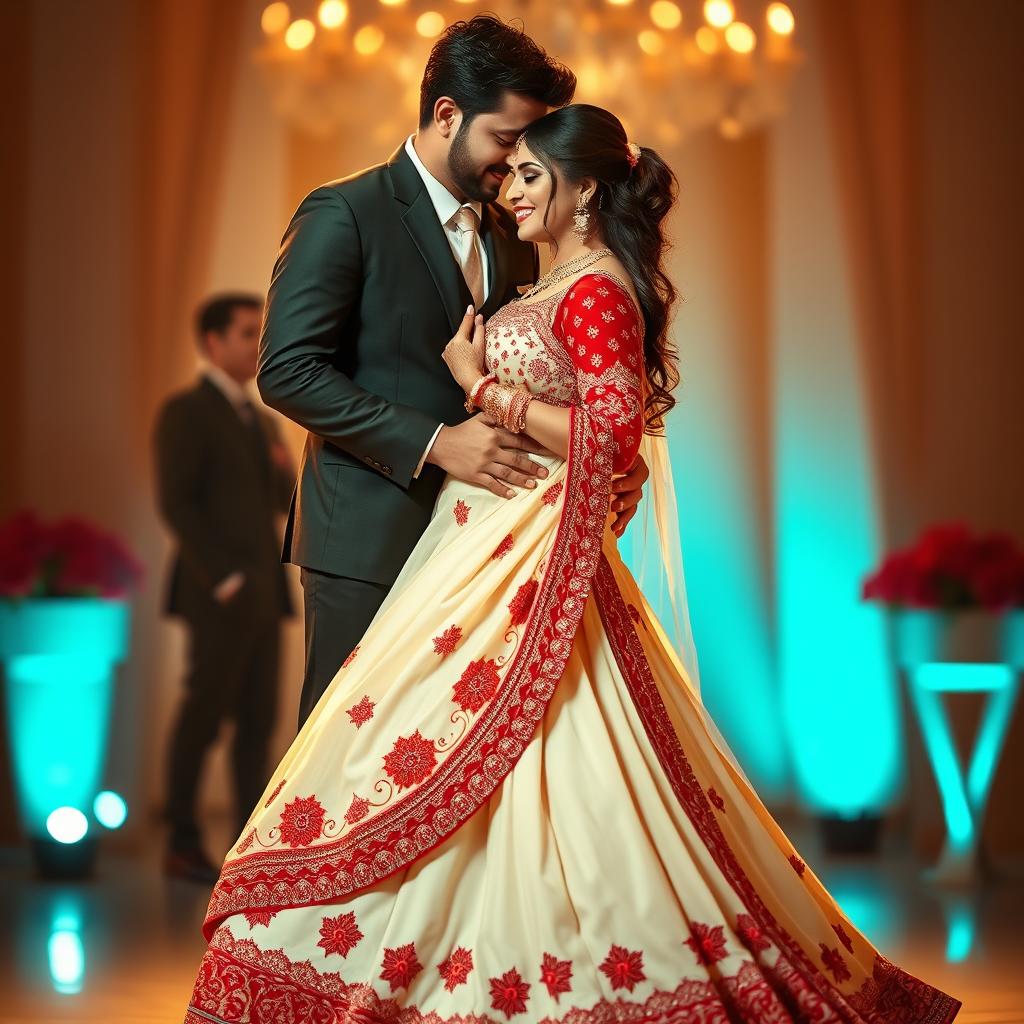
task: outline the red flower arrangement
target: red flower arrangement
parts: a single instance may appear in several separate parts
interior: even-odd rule
[[[120,599],[139,586],[144,568],[120,539],[81,519],[67,518],[51,523],[43,523],[33,512],[23,511],[0,523],[0,598],[99,597]]]
[[[926,530],[912,547],[890,553],[878,569],[863,581],[862,599],[881,601],[889,605],[948,610],[979,608],[994,612],[1024,605],[1024,552],[1010,535],[997,532],[974,534],[964,523],[937,524]]]

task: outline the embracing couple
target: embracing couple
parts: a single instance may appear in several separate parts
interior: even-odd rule
[[[816,1021],[947,1024],[960,1002],[886,960],[843,913],[761,803],[705,714],[697,685],[618,555],[616,540],[636,506],[651,462],[655,488],[665,459],[652,455],[679,376],[667,332],[674,292],[663,270],[663,222],[675,196],[674,176],[657,154],[630,141],[615,115],[590,105],[569,105],[576,80],[519,30],[483,15],[450,27],[433,48],[422,84],[419,130],[385,164],[312,191],[292,218],[274,274],[265,317],[258,382],[266,402],[310,431],[286,537],[286,555],[302,567],[307,644],[301,727],[221,868],[203,927],[208,941],[186,1017],[188,1024],[553,1022]],[[535,244],[549,247],[552,269],[539,280]],[[494,202],[504,181],[514,217]]]

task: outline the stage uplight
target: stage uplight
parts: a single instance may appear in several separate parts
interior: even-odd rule
[[[77,808],[66,806],[57,809],[50,813],[46,820],[47,831],[52,838],[58,842],[69,845],[76,843],[85,837],[88,830],[88,821],[85,815]]]
[[[118,794],[112,791],[103,791],[96,796],[93,806],[94,815],[99,823],[109,829],[117,829],[123,825],[127,817],[127,806],[123,798]]]

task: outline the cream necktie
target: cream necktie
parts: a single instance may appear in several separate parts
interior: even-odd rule
[[[478,311],[484,303],[484,288],[482,263],[477,246],[479,223],[476,212],[470,207],[462,206],[450,220],[460,231],[460,262],[466,282],[473,297],[475,305]]]

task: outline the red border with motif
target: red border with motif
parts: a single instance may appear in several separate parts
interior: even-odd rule
[[[859,1022],[865,1020],[882,1024],[950,1024],[962,1005],[960,1001],[909,974],[877,953],[872,974],[855,993],[843,993],[815,963],[779,922],[764,903],[733,852],[712,809],[711,803],[696,777],[665,708],[637,633],[608,561],[603,554],[593,582],[593,591],[613,653],[660,763],[680,803],[724,877],[729,882],[762,932],[771,937],[785,958],[821,996],[840,1020]]]
[[[452,755],[428,779],[388,809],[356,826],[339,841],[305,848],[259,851],[225,862],[210,900],[202,931],[208,940],[226,916],[248,910],[274,910],[325,903],[376,884],[436,848],[485,803],[515,765],[541,721],[565,667],[599,560],[611,486],[613,441],[611,433],[598,419],[572,406],[563,505],[555,540],[521,644],[511,660],[500,689]]]

